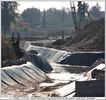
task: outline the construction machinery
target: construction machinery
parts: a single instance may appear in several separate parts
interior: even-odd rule
[[[74,3],[74,1],[70,1],[70,6],[72,14],[73,22],[74,22],[74,26],[76,33],[77,33],[82,30],[87,23],[86,18],[85,14],[86,15],[87,14],[90,21],[92,20],[92,19],[89,13],[85,3],[84,1],[78,1],[78,6],[77,4],[78,8],[77,11]]]
[[[78,30],[77,19],[75,6],[74,1],[71,2],[70,0],[70,6],[72,14],[74,25],[75,30],[77,33]]]

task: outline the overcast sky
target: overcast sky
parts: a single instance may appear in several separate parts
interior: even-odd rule
[[[37,2],[33,1],[19,1],[21,2],[17,2],[19,3],[18,10],[19,13],[22,13],[22,11],[28,8],[30,8],[34,7],[40,9],[42,11],[45,9],[46,10],[53,7],[53,8],[62,9],[63,7],[70,8],[70,4],[69,1],[35,1]],[[93,2],[88,1],[90,2],[85,1],[85,3],[88,3],[90,8],[95,5],[96,5],[97,1],[91,1]],[[105,10],[105,2],[102,1],[101,3],[100,1],[97,3],[101,6],[101,10]],[[77,2],[75,2],[75,6],[77,7]]]

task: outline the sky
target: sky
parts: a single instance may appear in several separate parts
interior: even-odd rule
[[[22,1],[18,2],[19,4],[18,8],[18,12],[21,13],[26,9],[28,8],[32,8],[32,7],[40,9],[42,11],[45,9],[46,10],[53,7],[53,8],[62,9],[64,7],[69,8],[70,10],[70,5],[69,1]],[[89,8],[93,7],[92,6],[96,5],[97,1],[91,1],[93,2],[89,1],[90,2],[86,1],[84,2],[89,4]],[[101,10],[105,10],[105,2],[101,1],[103,2],[98,1],[98,3],[101,7]],[[75,6],[77,7],[77,2],[75,2]]]

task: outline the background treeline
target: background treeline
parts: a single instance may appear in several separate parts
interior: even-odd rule
[[[19,32],[23,34],[28,34],[30,33],[31,35],[36,34],[37,36],[38,32],[40,36],[41,33],[43,33],[38,31],[40,30],[45,31],[45,33],[49,30],[57,30],[58,28],[58,31],[62,29],[67,28],[71,30],[72,30],[74,26],[72,16],[71,10],[68,8],[63,8],[59,10],[59,9],[54,8],[50,8],[47,10],[40,11],[40,9],[34,8],[28,8],[23,11],[22,14],[19,14],[17,9],[18,3],[13,1],[2,1],[1,4],[1,9],[2,17],[1,15],[2,25],[2,33],[8,33],[8,34],[14,31],[17,32]],[[105,13],[106,12],[99,10],[102,8],[98,5],[100,4],[95,4],[90,10],[89,7],[89,6],[86,2],[86,6],[88,10],[89,9],[89,13],[92,19],[93,20],[97,20],[104,17]],[[87,16],[86,19],[88,19]],[[46,33],[49,34],[49,32]]]
[[[73,23],[72,14],[70,10],[71,9],[65,8],[64,8],[60,10],[59,10],[55,8],[51,8],[45,11],[45,10],[41,12],[39,9],[35,8],[29,8],[25,10],[24,10],[20,16],[21,16],[21,17],[24,21],[29,23],[32,27],[41,26],[55,25],[68,26],[73,27]],[[96,5],[97,6],[93,6],[90,10],[89,13],[93,20],[97,20],[104,17],[104,12],[102,11],[100,11],[100,6]]]

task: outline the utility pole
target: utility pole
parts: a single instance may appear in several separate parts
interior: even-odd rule
[[[77,34],[78,31],[78,27],[77,22],[76,11],[74,1],[70,1],[70,6],[72,14],[74,25],[74,27]]]

